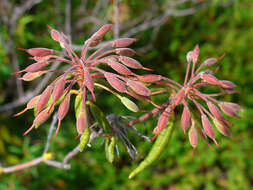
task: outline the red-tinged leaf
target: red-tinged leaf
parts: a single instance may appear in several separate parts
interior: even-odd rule
[[[126,93],[124,92],[128,91],[126,89],[126,87],[114,74],[106,72],[105,74],[104,72],[104,75],[106,79],[113,88],[120,92]]]
[[[219,80],[214,76],[213,75],[204,73],[205,74],[203,74],[199,77],[208,83],[214,85],[220,85]]]
[[[120,74],[125,75],[133,75],[133,73],[128,68],[121,64],[115,61],[109,60],[104,61],[114,70]]]
[[[148,75],[138,75],[137,77],[140,81],[145,82],[151,83],[160,81],[162,78],[162,76],[160,75],[150,74],[146,74]]]
[[[138,82],[133,81],[129,80],[128,79],[127,85],[136,93],[143,96],[149,96],[151,95],[151,91],[144,85]]]
[[[188,106],[185,105],[184,108],[181,119],[181,125],[184,132],[185,134],[186,132],[186,131],[190,124],[191,118],[191,117]]]
[[[116,48],[122,47],[126,47],[137,41],[137,39],[133,38],[119,38],[121,39],[114,40],[111,44],[112,47],[118,47]]]
[[[194,149],[197,147],[198,140],[198,136],[197,131],[194,126],[194,124],[193,124],[190,129],[188,133],[189,140],[191,145]]]
[[[84,84],[88,89],[91,93],[94,101],[96,101],[96,98],[94,92],[94,82],[91,76],[87,67],[85,67],[83,68],[84,76]]]
[[[45,89],[41,95],[39,100],[38,100],[36,112],[38,115],[45,106],[47,104],[52,92],[52,88],[53,89],[51,85],[49,86]]]

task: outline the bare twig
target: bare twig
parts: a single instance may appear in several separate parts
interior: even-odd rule
[[[48,134],[47,139],[43,153],[44,154],[48,152],[52,136],[53,132],[54,131],[57,120],[57,114],[56,112],[53,116],[53,119],[50,126]]]
[[[65,11],[65,32],[69,38],[70,40],[71,36],[71,0],[66,0]]]
[[[80,145],[78,144],[73,150],[66,155],[63,161],[63,164],[67,164],[69,160],[79,153],[80,151]]]
[[[120,28],[119,23],[119,5],[120,7],[121,0],[115,0],[114,7],[114,39],[118,39],[119,37]]]

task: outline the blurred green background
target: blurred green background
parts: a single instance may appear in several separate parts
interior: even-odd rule
[[[169,145],[156,163],[132,180],[128,180],[128,175],[133,168],[135,168],[151,147],[151,143],[143,141],[139,138],[131,135],[131,139],[139,151],[139,154],[136,161],[132,162],[127,153],[121,150],[121,155],[113,165],[107,162],[105,158],[104,148],[99,138],[94,142],[92,147],[87,149],[71,160],[72,169],[67,172],[61,169],[53,168],[42,164],[16,173],[0,175],[0,190],[47,189],[138,189],[204,190],[226,189],[231,190],[248,190],[253,188],[253,132],[251,128],[253,123],[253,23],[253,0],[246,0],[222,1],[228,6],[221,6],[219,1],[192,0],[173,8],[182,10],[210,2],[206,8],[197,11],[193,14],[184,16],[168,16],[161,25],[142,31],[134,36],[140,39],[134,48],[141,51],[149,45],[148,51],[143,52],[146,56],[138,58],[145,66],[152,68],[155,72],[169,77],[182,83],[185,70],[185,54],[197,44],[200,44],[200,60],[202,61],[209,57],[218,57],[225,53],[226,55],[217,74],[218,78],[230,80],[237,84],[240,94],[227,95],[221,100],[239,103],[245,111],[240,114],[241,118],[233,118],[229,120],[235,124],[231,130],[235,136],[241,142],[235,142],[217,133],[217,139],[222,147],[214,153],[205,143],[200,141],[195,154],[192,156],[192,149],[178,122]],[[54,0],[44,0],[34,6],[18,18],[15,26],[11,26],[4,22],[3,8],[7,17],[11,18],[12,12],[4,6],[5,0],[1,0],[0,53],[0,107],[17,99],[17,93],[15,85],[15,77],[11,75],[13,71],[13,49],[17,46],[26,48],[41,47],[58,48],[57,44],[50,38],[46,24],[48,24],[62,31],[66,28],[66,1]],[[46,138],[50,121],[25,137],[21,135],[32,124],[33,115],[30,111],[15,119],[11,115],[25,107],[20,106],[13,109],[0,111],[0,162],[2,166],[9,166],[30,160],[41,155]],[[94,19],[90,22],[80,22],[84,18],[90,16],[96,17],[106,23],[114,22],[113,15],[114,1],[108,1],[90,0],[86,1],[76,0],[71,2],[71,30],[73,43],[81,45],[91,32],[99,28],[94,24],[102,25]],[[120,24],[123,28],[121,34],[132,28],[124,29],[125,24],[139,18],[148,9],[155,9],[154,18],[165,12],[170,2],[181,2],[177,1],[163,0],[155,1],[123,0],[120,5]],[[54,136],[50,149],[58,160],[63,159],[64,155],[76,146],[78,142],[75,138],[75,122],[73,114],[69,114],[62,124],[62,129],[58,137]],[[125,115],[133,115],[122,106],[116,98],[106,94],[102,99],[98,99],[98,105],[104,109],[107,114],[114,113]],[[138,130],[151,137],[151,132],[156,122],[155,118],[150,120],[145,124],[137,125]],[[19,67],[24,68],[29,61],[26,53],[16,51]],[[32,83],[24,83],[24,90],[35,88],[39,81]],[[6,1],[15,6],[22,6],[26,1],[16,0]],[[144,102],[139,102],[138,105],[146,109],[152,108]],[[105,39],[110,40],[114,36],[111,32]],[[100,8],[96,5],[101,2]]]

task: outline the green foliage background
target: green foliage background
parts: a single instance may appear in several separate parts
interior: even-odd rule
[[[137,160],[132,163],[128,155],[123,152],[120,158],[112,165],[106,161],[104,153],[104,146],[101,146],[101,140],[97,139],[92,146],[81,153],[71,161],[72,169],[68,171],[49,167],[42,164],[38,166],[15,173],[0,176],[0,189],[16,190],[31,189],[145,189],[170,189],[175,190],[196,189],[214,190],[218,189],[239,190],[250,190],[253,185],[253,155],[252,151],[253,143],[253,132],[251,128],[253,124],[253,52],[253,0],[237,0],[231,7],[221,8],[214,5],[191,16],[181,17],[170,17],[160,30],[158,36],[155,40],[153,49],[148,52],[145,57],[140,58],[143,64],[154,69],[156,73],[162,74],[181,82],[184,75],[185,63],[185,54],[197,44],[200,44],[200,61],[210,57],[220,57],[225,51],[226,55],[218,73],[219,78],[227,79],[236,83],[241,93],[233,96],[225,96],[222,100],[237,102],[245,109],[240,119],[230,119],[235,124],[231,129],[234,135],[241,142],[235,142],[230,139],[217,134],[217,138],[222,148],[214,152],[205,143],[200,142],[194,156],[186,135],[184,135],[178,122],[168,147],[157,162],[150,168],[146,170],[132,180],[128,180],[128,174],[140,161],[142,156],[146,155],[151,146],[149,142],[142,142],[138,137],[130,136],[132,140],[138,149],[140,154]],[[4,166],[16,164],[30,160],[40,155],[45,141],[49,123],[45,124],[25,137],[21,136],[24,131],[32,123],[33,115],[29,112],[18,118],[14,119],[6,113],[0,113],[0,162]],[[49,37],[46,24],[54,26],[58,23],[63,23],[64,17],[55,17],[54,8],[49,0],[43,2],[19,19],[18,25],[15,35],[15,42],[18,47],[58,47]],[[78,142],[75,138],[74,114],[70,114],[63,122],[61,133],[53,138],[53,142],[50,148],[54,153],[57,159],[62,159],[66,153],[72,149]],[[5,50],[4,44],[0,42],[0,105],[4,104],[12,100],[6,94],[7,82],[11,77],[10,62]],[[122,106],[118,100],[108,94],[104,99],[99,99],[97,104],[109,113],[131,114]],[[135,18],[145,7],[145,1],[123,1],[129,9],[129,19]],[[144,133],[151,136],[151,129],[155,126],[156,120],[152,119],[145,124],[138,125],[137,128]],[[141,47],[143,42],[150,40],[151,30],[138,35],[139,41],[136,48]],[[28,58],[22,52],[18,52],[19,63],[23,69]],[[10,38],[5,26],[1,26],[1,33],[6,39]],[[73,1],[72,12],[78,8],[79,1]],[[85,37],[72,39],[77,43],[81,44]],[[145,103],[139,103],[140,107],[149,108]],[[94,1],[90,1],[88,6],[93,6]],[[64,10],[64,0],[60,5]],[[75,23],[75,13],[71,21]],[[108,12],[113,8],[108,6]]]

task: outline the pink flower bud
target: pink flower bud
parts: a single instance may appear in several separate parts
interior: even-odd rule
[[[35,118],[31,127],[23,134],[24,136],[30,132],[33,128],[43,123],[48,119],[52,112],[51,111],[50,113],[48,108],[44,110],[38,114]]]
[[[196,45],[193,51],[193,63],[196,63],[198,59],[199,53],[199,47],[200,46]]]
[[[148,70],[150,71],[151,69],[143,67],[138,61],[132,58],[124,56],[120,56],[119,59],[120,63],[121,62],[128,67],[135,69],[139,69]]]
[[[38,62],[42,61],[46,61],[50,59],[52,57],[50,54],[49,56],[38,57],[34,57],[30,58]]]
[[[82,109],[79,114],[76,122],[76,126],[78,134],[82,134],[84,131],[86,127],[87,121],[86,117],[86,113],[85,110]]]
[[[65,76],[64,75],[59,79],[58,79],[57,83],[54,87],[52,95],[52,99],[53,101],[49,109],[50,112],[51,110],[54,106],[58,99],[63,95],[66,82]]]
[[[184,97],[185,93],[185,89],[183,88],[181,89],[180,90],[175,96],[174,105],[175,106],[176,106],[181,103]]]
[[[193,52],[191,51],[189,51],[186,56],[187,62],[190,63],[193,59]]]
[[[242,110],[242,108],[240,107],[241,106],[235,103],[229,102],[222,102],[225,104],[230,107],[232,108],[230,109],[232,109],[236,112]]]
[[[217,63],[218,59],[216,58],[209,58],[205,60],[202,64],[204,66],[211,66]]]
[[[218,108],[212,103],[209,101],[208,100],[207,105],[208,107],[211,112],[215,117],[216,118],[221,121],[225,120],[224,116],[222,114]]]
[[[162,76],[160,75],[150,74],[146,74],[148,75],[139,75],[137,76],[138,80],[142,81],[143,82],[150,82],[148,83],[156,82],[160,81],[162,78]]]
[[[214,142],[218,147],[218,144],[215,138],[214,131],[212,126],[206,115],[201,115],[202,124],[205,132]]]
[[[39,71],[47,66],[48,66],[49,63],[45,61],[40,61],[42,62],[33,63],[35,64],[30,65],[23,70],[13,73],[14,75],[24,72],[35,72]]]
[[[140,95],[145,96],[149,96],[151,95],[151,91],[145,86],[142,84],[141,83],[129,80],[128,79],[127,85],[135,92]]]
[[[170,116],[168,112],[167,111],[166,109],[161,115],[159,118],[157,126],[156,134],[159,134],[166,126],[168,122],[169,116]]]
[[[236,87],[236,85],[230,81],[224,80],[220,80],[219,83],[220,81],[220,86],[223,88],[228,89],[232,89]]]
[[[42,57],[43,56],[52,55],[54,52],[54,50],[46,48],[35,48],[25,49],[18,47],[17,48],[17,49],[25,51],[31,55],[34,56]]]
[[[51,85],[47,87],[41,95],[39,100],[37,104],[37,113],[38,115],[45,106],[47,104],[52,92],[52,88],[53,89]]]
[[[102,26],[98,31],[91,36],[92,41],[94,38],[94,40],[101,39],[102,39],[105,34],[113,27],[113,24],[107,24],[103,26]]]
[[[203,74],[199,77],[208,83],[214,85],[220,85],[219,80],[214,76],[213,75],[204,73],[205,74]]]
[[[85,67],[83,68],[84,76],[84,85],[88,88],[92,95],[94,101],[96,101],[96,98],[94,92],[94,82],[91,76],[87,67]]]
[[[56,136],[58,133],[60,128],[61,122],[66,115],[69,109],[70,97],[70,93],[68,93],[63,100],[60,105],[58,111],[58,126],[56,132]]]
[[[60,33],[56,30],[52,28],[52,27],[48,25],[49,29],[51,30],[50,34],[51,34],[52,39],[58,42],[59,42],[61,34],[60,36]]]
[[[238,116],[235,109],[229,104],[226,102],[221,102],[218,104],[220,108],[224,111],[224,113],[231,117],[238,117]]]
[[[191,118],[191,117],[188,106],[185,105],[184,108],[181,119],[181,125],[183,129],[184,133],[186,133],[186,131],[190,124]]]
[[[229,126],[231,126],[231,123],[228,122],[222,114],[218,108],[219,107],[217,107],[213,104],[211,102],[207,102],[208,107],[211,112],[215,117],[218,121],[224,125]]]
[[[104,72],[104,75],[106,79],[113,88],[120,92],[126,93],[125,92],[127,91],[125,86],[114,74],[106,72],[105,74]]]
[[[137,53],[133,50],[129,48],[118,48],[116,49],[115,50],[116,54],[124,56],[132,56],[136,54]]]
[[[40,71],[38,72],[29,72],[25,74],[20,78],[18,79],[26,81],[31,81],[36,79],[41,76],[41,75],[45,73],[45,72]]]
[[[189,140],[191,145],[194,149],[197,147],[198,139],[197,131],[196,130],[194,126],[195,125],[192,125],[188,133]]]
[[[14,115],[14,117],[16,117],[22,114],[27,111],[27,110],[32,109],[36,106],[40,98],[40,95],[36,96],[30,100],[27,104],[26,108],[20,112]]]
[[[110,60],[106,60],[106,63],[113,69],[117,72],[123,75],[133,75],[133,74],[128,68],[121,64],[115,61]]]
[[[121,38],[113,41],[111,46],[113,47],[117,47],[117,48],[121,47],[125,47],[128,46],[137,41],[137,39],[133,38]]]
[[[231,133],[229,129],[227,128],[229,127],[227,127],[223,124],[219,122],[219,121],[215,119],[214,122],[215,125],[219,132],[225,136],[227,136],[231,137]]]

